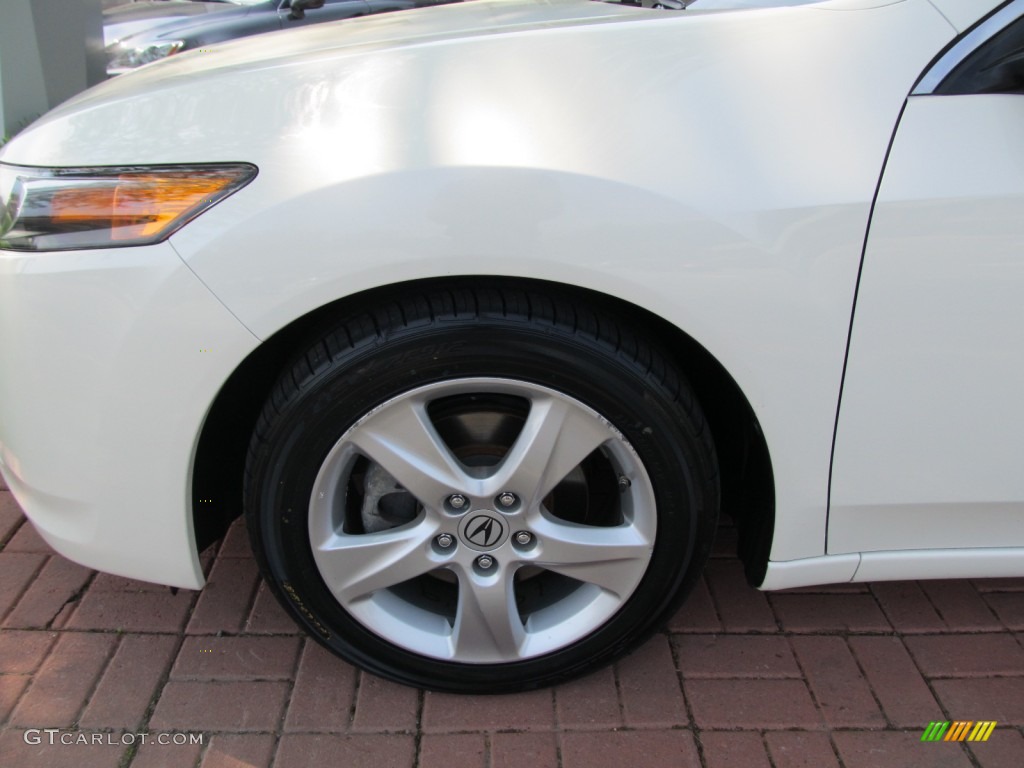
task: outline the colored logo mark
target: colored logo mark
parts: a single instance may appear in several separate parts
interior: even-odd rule
[[[935,742],[939,741],[960,742],[964,741],[983,742],[988,740],[997,724],[996,721],[947,721],[943,722],[931,722],[922,735],[921,741]]]

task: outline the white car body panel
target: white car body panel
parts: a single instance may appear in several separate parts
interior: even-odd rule
[[[293,185],[298,164],[305,187],[271,208],[238,198],[227,202],[253,214],[231,235],[200,220],[172,240],[184,258],[255,334],[263,338],[305,312],[343,295],[395,281],[453,274],[500,274],[571,283],[618,296],[660,315],[690,334],[726,366],[754,406],[775,461],[777,524],[772,560],[823,554],[827,471],[852,293],[872,193],[897,114],[915,78],[953,31],[925,3],[900,5],[854,18],[797,9],[765,10],[753,34],[727,14],[673,19],[632,30],[633,38],[647,38],[623,61],[614,53],[620,25],[608,23],[573,30],[571,40],[558,30],[426,46],[404,60],[370,54],[352,62],[346,84],[306,83],[328,99],[316,125],[293,113],[277,131],[289,140],[279,164],[261,163],[262,172]],[[856,75],[837,38],[883,37],[901,25],[886,14],[899,14],[920,30],[911,43],[878,47],[894,52],[872,58],[877,78]],[[553,75],[546,83],[529,82],[515,63],[527,55],[539,71],[558,72],[567,55],[574,62],[568,86]],[[329,135],[354,135],[360,139],[328,159],[295,151],[306,141],[328,146]],[[259,281],[238,278],[260,248],[290,255],[262,262]],[[422,117],[423,103],[408,96],[428,87],[430,108],[447,117],[434,133]],[[673,110],[671,104],[717,103],[716,90],[736,93],[719,111]],[[805,57],[816,59],[820,76],[796,94],[789,84],[805,70]],[[786,46],[785,34],[797,28],[821,47],[796,53]],[[651,139],[667,142],[660,166],[645,165],[641,156]],[[831,165],[828,172],[811,172],[794,159],[814,155]],[[311,234],[297,253],[281,220]],[[762,61],[756,83],[743,75],[753,66],[742,54]],[[424,125],[426,136],[410,141],[403,126]],[[331,232],[313,226],[327,217],[337,224]],[[604,115],[600,131],[590,128],[592,115]],[[703,156],[688,155],[686,146],[704,147]]]
[[[853,581],[861,560],[859,553],[847,555],[829,555],[786,561],[777,561],[769,562],[765,577],[760,586],[764,590],[775,590],[793,588],[819,584],[842,583]]]
[[[896,117],[915,79],[954,32],[926,0],[910,0],[859,14],[824,13],[813,6],[675,15],[590,4],[525,5],[476,2],[423,13],[427,30],[400,49],[379,50],[375,41],[416,27],[413,12],[352,23],[344,47],[243,71],[235,63],[249,48],[224,46],[224,64],[195,76],[199,57],[182,57],[132,76],[151,89],[134,95],[130,110],[116,97],[132,80],[120,79],[82,99],[85,112],[47,117],[6,159],[58,165],[126,163],[124,135],[148,162],[257,159],[261,178],[174,236],[171,242],[193,269],[257,337],[264,338],[312,309],[364,289],[402,280],[457,274],[501,274],[567,282],[618,296],[666,318],[699,341],[728,369],[754,406],[773,456],[778,514],[772,560],[823,555],[829,455],[855,279],[871,200]],[[527,26],[553,9],[601,13],[585,27]],[[290,47],[318,49],[329,37],[324,26],[287,36]],[[173,114],[175,124],[188,126],[180,142],[154,141]],[[482,30],[472,36],[433,35],[444,24]],[[666,143],[658,166],[643,162],[652,140]],[[511,27],[481,31],[508,16]],[[867,60],[853,53],[869,47],[877,53]],[[428,115],[445,115],[444,125],[432,126]],[[806,78],[808,59],[816,61],[814,78]],[[811,43],[795,50],[789,35]],[[527,73],[547,72],[541,83]]]
[[[345,22],[343,37],[333,23],[175,57],[92,89],[47,115],[0,152],[4,162],[51,166],[249,161],[259,166],[259,178],[158,246],[109,252],[129,265],[166,258],[167,303],[155,300],[131,330],[132,341],[90,364],[116,366],[113,352],[144,362],[116,389],[85,388],[66,408],[113,418],[119,448],[89,463],[90,475],[75,465],[98,425],[79,422],[65,450],[51,451],[44,434],[65,424],[66,412],[20,418],[2,410],[4,468],[16,495],[40,527],[61,509],[88,509],[76,538],[61,538],[50,524],[50,543],[72,558],[124,575],[187,587],[202,583],[190,534],[189,469],[205,411],[232,370],[258,343],[319,306],[370,288],[421,278],[474,274],[520,276],[568,283],[620,297],[666,319],[701,343],[733,376],[758,417],[774,464],[776,519],[766,589],[859,578],[868,554],[825,555],[830,457],[854,291],[869,214],[890,139],[907,95],[922,72],[971,13],[950,0],[846,0],[729,12],[699,5],[677,15],[590,2],[475,2]],[[41,319],[38,328],[2,339],[19,371],[47,348],[57,360],[78,354],[97,326],[68,337],[63,323]],[[11,274],[30,268],[75,270],[104,263],[96,250],[84,256],[0,254],[0,268]],[[181,301],[201,308],[172,334],[163,332],[159,315]],[[33,389],[37,380],[19,372],[0,391],[0,405]],[[145,400],[173,375],[183,381],[173,400]],[[101,319],[99,330],[124,335],[129,318]],[[104,489],[99,511],[96,481],[130,477],[119,490]],[[109,290],[132,296],[134,269]],[[86,300],[112,312],[117,302],[101,292]],[[163,341],[158,353],[140,349],[144,332]],[[160,410],[155,427],[140,422],[144,407]],[[154,461],[172,451],[181,465],[156,468]]]
[[[1024,548],[1013,548],[968,549],[927,550],[883,552],[868,552],[861,555],[861,562],[853,581],[858,582],[916,579],[942,579],[1019,577],[1024,570]]]
[[[877,200],[861,280],[836,439],[828,544],[829,553],[961,547],[1024,547],[1024,474],[1020,470],[1020,432],[1024,419],[1024,367],[1020,364],[1024,341],[1024,256],[1020,253],[1024,235],[1024,145],[1005,126],[1024,125],[1024,95],[911,96],[900,125]]]
[[[959,31],[964,31],[997,7],[1002,4],[1003,0],[930,0]]]
[[[766,576],[760,586],[761,590],[777,590],[835,583],[935,579],[1019,577],[1024,570],[1024,548],[968,548],[932,550],[902,550],[831,555],[787,561],[773,561],[768,564]]]
[[[0,468],[17,500],[48,543],[68,558],[120,575],[195,589],[204,584],[192,532],[191,469],[198,432],[212,397],[230,372],[258,343],[182,263],[168,243],[148,247],[38,254],[0,251],[0,341],[5,369],[0,381],[0,402],[15,406],[3,408]]]

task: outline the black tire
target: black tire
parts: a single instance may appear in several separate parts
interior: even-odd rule
[[[286,610],[316,640],[346,660],[377,675],[417,687],[449,692],[500,693],[549,686],[607,664],[636,647],[666,621],[696,583],[710,551],[718,516],[718,471],[711,435],[687,382],[658,347],[639,337],[612,304],[581,303],[574,292],[490,284],[483,278],[447,286],[396,290],[384,301],[341,319],[311,344],[278,379],[259,419],[247,459],[246,520],[261,574]],[[433,645],[402,646],[402,635],[381,630],[392,617],[359,620],[333,593],[342,589],[334,575],[329,587],[311,543],[311,524],[329,517],[344,536],[367,536],[367,508],[383,507],[384,496],[370,490],[371,461],[339,439],[375,423],[362,418],[387,403],[404,403],[410,392],[426,385],[433,428],[465,431],[481,413],[495,424],[521,424],[549,390],[565,400],[574,415],[596,410],[622,439],[600,447],[549,492],[544,503],[559,510],[520,518],[479,500],[475,504],[510,529],[491,559],[510,563],[507,575],[517,606],[512,616],[553,616],[565,644],[534,655],[490,653],[475,641],[451,658],[430,655]],[[635,588],[615,590],[615,612],[581,636],[569,598],[550,595],[599,595],[591,583],[539,566],[515,575],[510,561],[524,552],[510,532],[546,515],[572,527],[585,523],[583,536],[605,536],[596,528],[622,526],[648,513],[656,516],[656,533],[646,561],[637,557],[624,567],[640,569]],[[429,592],[440,617],[457,608],[467,569],[482,562],[468,527],[450,528],[461,559],[447,587],[442,569],[371,595],[374,601],[407,601],[395,616],[408,621],[435,606],[420,603]],[[402,496],[402,486],[393,485],[408,514],[381,535],[435,518],[454,527],[461,513],[448,503]],[[443,436],[445,445],[464,456],[516,443],[518,436],[499,441],[497,425],[484,437]],[[615,495],[607,480],[628,487],[623,469],[636,459],[650,484]],[[466,379],[505,381],[510,389],[447,396]],[[313,501],[314,488],[335,488],[325,502]],[[326,484],[335,466],[344,468],[334,486]],[[433,538],[431,558],[448,556]],[[349,606],[369,606],[363,596]],[[392,525],[373,516],[371,524]]]

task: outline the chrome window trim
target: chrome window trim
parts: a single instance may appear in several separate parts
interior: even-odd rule
[[[970,30],[935,62],[917,84],[910,95],[930,95],[959,64],[984,43],[1017,19],[1024,15],[1024,0],[1013,0]]]

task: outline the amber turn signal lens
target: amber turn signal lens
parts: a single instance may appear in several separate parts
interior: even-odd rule
[[[165,239],[186,223],[250,181],[257,172],[249,163],[211,166],[175,166],[147,168],[42,169],[14,166],[0,166],[0,203],[3,207],[3,217],[0,221],[0,247],[15,250],[59,250],[148,244]]]

